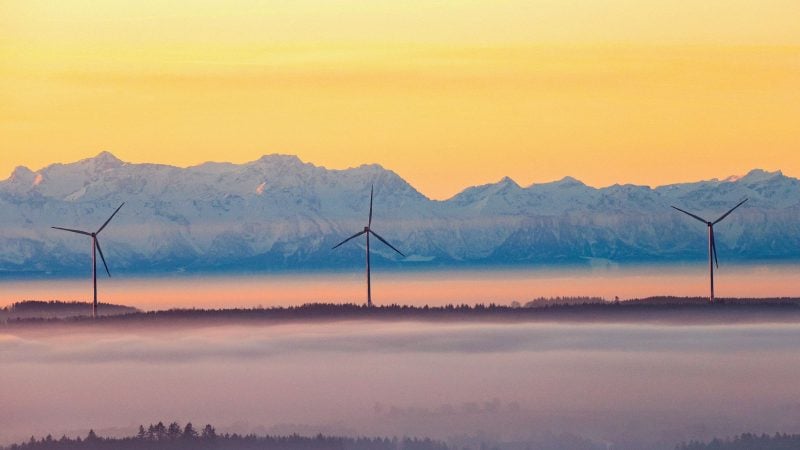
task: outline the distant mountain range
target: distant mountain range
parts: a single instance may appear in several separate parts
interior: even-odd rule
[[[365,226],[371,182],[375,187],[374,228],[409,256],[404,259],[377,243],[373,246],[376,264],[410,267],[492,266],[551,264],[589,264],[599,262],[659,262],[705,260],[706,256],[706,230],[702,224],[668,207],[673,204],[713,220],[746,196],[750,201],[715,228],[721,263],[751,260],[800,261],[800,181],[777,172],[754,170],[745,176],[656,187],[620,185],[594,189],[573,178],[522,187],[507,177],[493,184],[471,187],[444,202],[428,199],[395,173],[374,164],[343,170],[329,170],[286,155],[268,155],[246,164],[208,163],[188,168],[123,162],[108,152],[70,164],[54,164],[36,172],[20,166],[0,186],[0,275],[87,272],[91,240],[49,229],[53,225],[86,229],[96,229],[123,200],[127,203],[100,239],[113,272],[184,272],[285,270],[360,267],[363,262],[363,242],[356,240],[332,252],[330,247]]]

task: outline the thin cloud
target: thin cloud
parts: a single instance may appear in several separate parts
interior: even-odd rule
[[[636,352],[733,353],[790,350],[800,338],[800,325],[717,327],[667,327],[599,325],[584,326],[526,325],[412,326],[406,331],[395,328],[381,329],[381,325],[367,325],[367,330],[357,330],[333,332],[331,326],[319,326],[319,332],[297,331],[288,332],[280,327],[229,327],[217,330],[211,335],[202,329],[186,330],[187,336],[132,334],[121,337],[99,335],[89,339],[43,339],[0,336],[0,363],[30,362],[47,364],[57,362],[96,364],[124,362],[163,363],[189,363],[200,360],[223,360],[230,361],[290,357],[308,354],[392,354],[415,353],[464,355],[471,354],[565,352]]]

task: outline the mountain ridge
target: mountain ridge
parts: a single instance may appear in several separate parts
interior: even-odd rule
[[[48,169],[55,167],[95,163],[106,169],[126,165],[163,167],[181,170],[217,166],[245,166],[265,161],[282,160],[334,172],[339,172],[370,168],[394,172],[377,163],[366,163],[343,169],[331,169],[309,162],[305,162],[296,155],[281,153],[267,153],[254,160],[241,163],[236,163],[220,161],[208,161],[184,167],[158,163],[132,163],[121,160],[110,151],[104,150],[94,156],[81,159],[71,163],[51,163],[35,171],[24,165],[16,166],[6,179],[0,179],[0,183],[11,181],[20,171],[25,176],[35,176]],[[722,179],[714,178],[695,181],[679,182],[660,185],[648,185],[632,183],[615,183],[604,186],[591,186],[578,179],[568,175],[556,180],[541,182],[534,182],[526,186],[520,184],[510,176],[503,176],[500,180],[473,186],[467,186],[449,198],[438,200],[420,194],[433,201],[448,201],[470,189],[507,183],[511,183],[524,190],[537,186],[548,185],[569,184],[581,185],[596,189],[605,189],[617,186],[624,186],[645,187],[654,190],[676,186],[689,185],[700,183],[720,183],[753,180],[754,178],[767,179],[778,177],[787,177],[780,169],[773,171],[757,168],[753,168],[744,175],[734,174]]]
[[[402,261],[376,244],[376,265],[439,267],[466,265],[489,266],[525,264],[584,264],[589,261],[636,262],[690,261],[705,259],[705,238],[702,226],[668,208],[672,204],[710,218],[720,215],[743,198],[751,200],[718,227],[717,239],[721,261],[768,260],[800,260],[800,180],[776,172],[754,169],[743,176],[653,187],[622,183],[596,188],[568,176],[556,181],[522,186],[508,176],[494,183],[468,187],[447,200],[431,200],[394,172],[375,163],[344,169],[329,169],[303,161],[295,155],[273,154],[245,163],[208,162],[184,168],[160,164],[124,162],[108,151],[73,163],[56,163],[34,171],[20,165],[0,186],[0,274],[82,272],[89,253],[81,238],[55,233],[50,225],[91,229],[99,225],[123,200],[128,204],[101,237],[111,268],[133,272],[303,269],[349,267],[363,262],[363,245],[357,240],[332,252],[330,246],[361,229],[366,221],[370,184],[375,186],[375,230],[410,256]]]

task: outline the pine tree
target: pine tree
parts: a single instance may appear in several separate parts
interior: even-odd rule
[[[198,437],[198,433],[194,428],[190,421],[189,423],[187,423],[183,431],[183,433],[182,437],[186,439],[194,439]]]
[[[162,440],[166,439],[166,428],[162,421],[157,423],[154,428],[154,433],[156,440]]]
[[[216,439],[217,436],[214,428],[209,424],[207,424],[202,431],[202,433],[201,437],[206,440],[212,440]]]
[[[168,427],[167,432],[167,437],[172,440],[176,439],[181,436],[182,433],[180,425],[176,422],[172,422]]]

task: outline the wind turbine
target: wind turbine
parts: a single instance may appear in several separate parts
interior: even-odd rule
[[[671,207],[700,221],[707,225],[708,229],[708,251],[709,265],[710,289],[709,302],[714,302],[714,265],[718,266],[717,251],[716,251],[714,231],[713,227],[724,219],[736,209],[748,200],[746,197],[745,199],[729,210],[716,220],[712,222],[674,206]]]
[[[88,232],[80,230],[58,227],[51,227],[51,228],[89,236],[92,240],[92,267],[93,289],[93,298],[92,317],[96,319],[98,306],[97,295],[97,286],[96,255],[99,253],[107,273],[110,278],[110,272],[107,265],[97,237],[97,236],[108,224],[122,207],[124,205],[124,201],[105,222],[96,232]]]
[[[374,185],[371,186],[368,225],[361,231],[346,239],[332,248],[335,249],[347,242],[361,235],[366,235],[366,269],[367,291],[367,303],[368,307],[372,307],[371,294],[371,276],[370,253],[370,234],[371,234],[402,256],[405,257],[405,255],[383,238],[371,229],[373,202]]]

